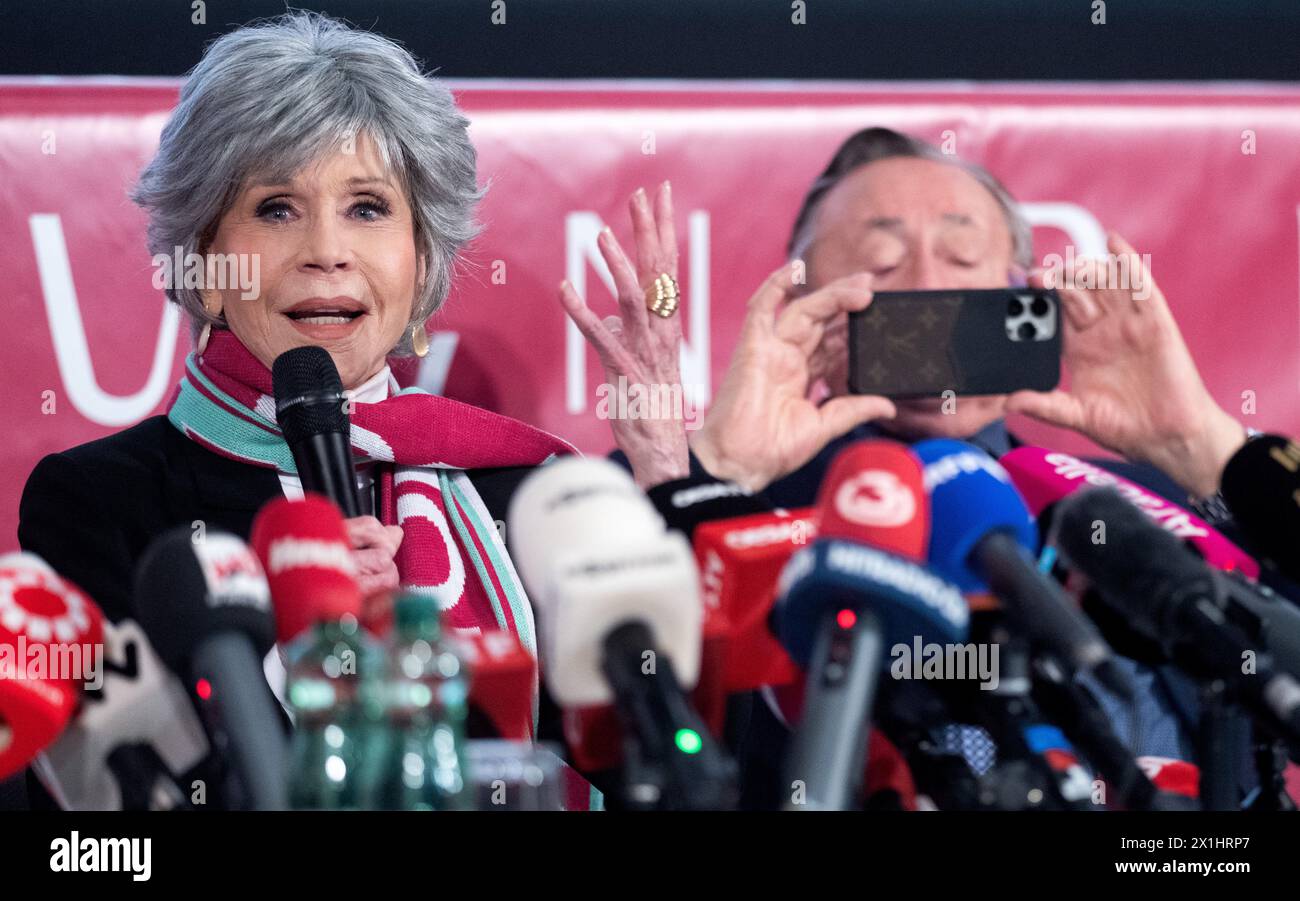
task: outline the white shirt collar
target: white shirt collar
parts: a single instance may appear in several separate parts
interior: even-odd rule
[[[359,403],[376,403],[387,399],[396,389],[390,367],[385,365],[381,370],[354,390],[344,392],[345,396]]]

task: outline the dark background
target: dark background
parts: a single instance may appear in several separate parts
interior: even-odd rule
[[[338,0],[294,5],[330,13],[402,41],[428,65],[447,77],[1087,80],[1295,79],[1300,76],[1300,0],[1106,0],[1106,25],[1092,25],[1092,0],[806,0],[806,26],[791,25],[791,0],[505,0],[506,25],[491,24],[492,0]],[[285,11],[283,0],[206,0],[207,25],[191,25],[191,0],[0,0],[0,75],[89,75],[180,76],[198,60],[203,44],[237,24]]]

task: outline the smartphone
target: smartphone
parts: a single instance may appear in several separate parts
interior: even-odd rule
[[[1004,289],[877,292],[867,309],[849,314],[849,358],[848,385],[851,393],[884,395],[893,398],[939,396],[949,389],[959,395],[1003,394],[1023,389],[1046,391],[1056,387],[1060,378],[1061,334],[1060,301],[1056,291],[1026,287]]]

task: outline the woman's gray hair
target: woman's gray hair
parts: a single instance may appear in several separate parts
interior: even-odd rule
[[[955,166],[969,174],[989,191],[1001,209],[1012,239],[1013,262],[1026,271],[1033,265],[1032,231],[1014,199],[1002,184],[984,167],[961,160],[917,138],[882,127],[871,127],[853,134],[841,145],[824,171],[814,182],[806,195],[793,227],[787,249],[790,260],[803,257],[813,243],[815,211],[826,195],[849,174],[865,165],[885,159],[900,157],[920,158]]]
[[[482,195],[476,180],[476,152],[467,135],[468,124],[447,88],[423,75],[410,53],[395,42],[317,13],[294,12],[242,27],[215,40],[189,74],[176,107],[162,131],[158,152],[142,173],[131,199],[149,212],[148,243],[150,254],[205,253],[219,222],[249,178],[285,182],[310,163],[367,135],[374,141],[384,164],[404,189],[413,213],[417,251],[427,264],[428,278],[413,304],[411,324],[421,324],[446,301],[457,253],[478,231],[473,212]],[[222,324],[204,309],[200,293],[176,276],[165,292],[189,314],[196,333],[205,323]],[[409,352],[409,327],[395,352]]]

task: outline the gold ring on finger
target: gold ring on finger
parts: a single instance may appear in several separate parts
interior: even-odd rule
[[[651,312],[665,319],[671,317],[676,312],[680,297],[677,281],[674,277],[666,273],[660,273],[645,290],[645,299],[647,307]]]

